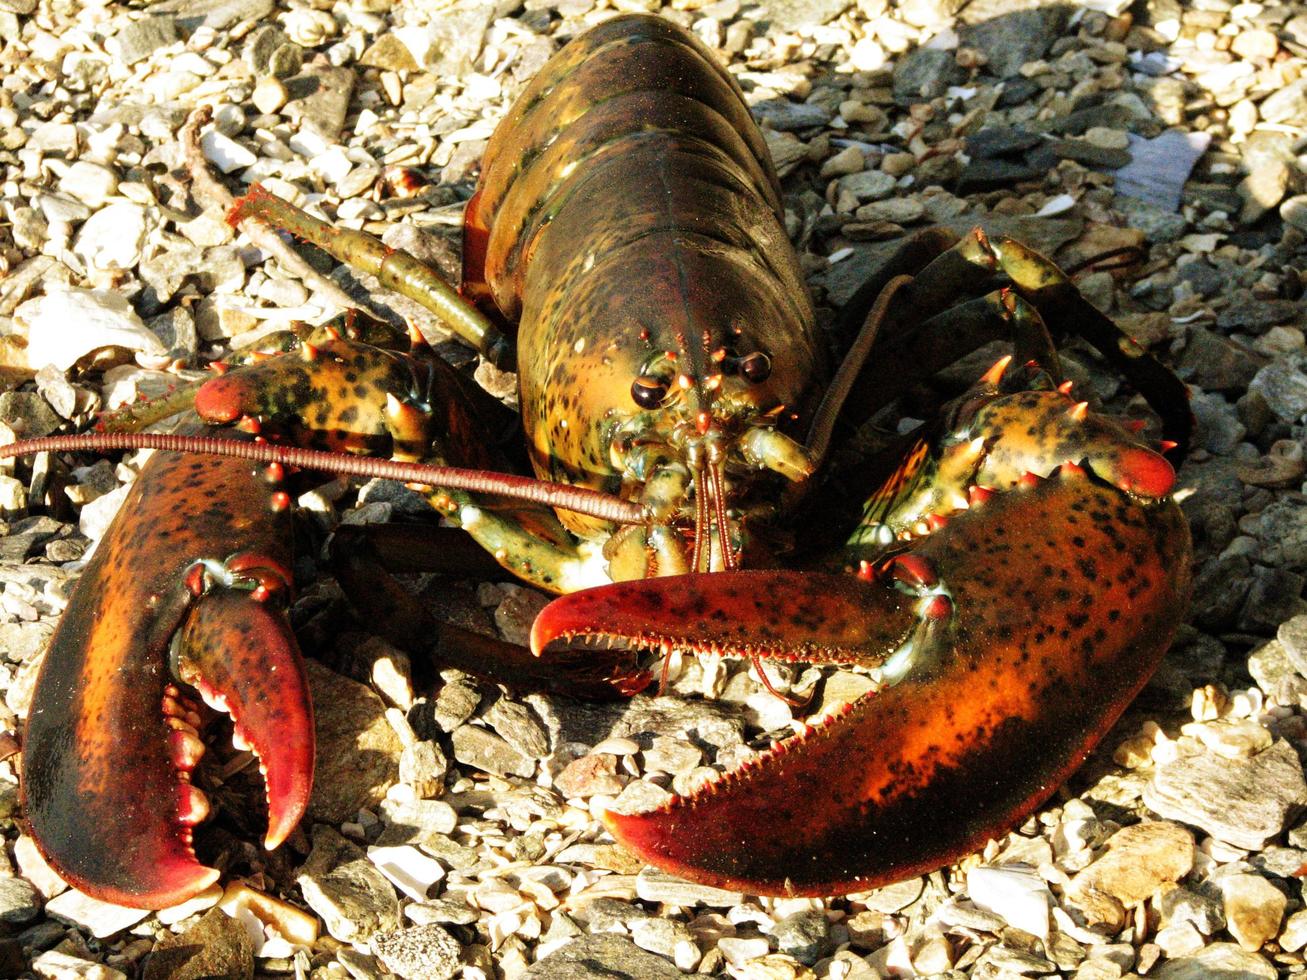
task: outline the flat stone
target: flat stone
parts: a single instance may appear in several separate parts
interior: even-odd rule
[[[607,934],[580,937],[538,961],[522,975],[522,980],[632,980],[680,980],[683,976],[681,970],[664,958],[641,949],[628,939],[617,935]]]
[[[132,270],[141,259],[147,233],[146,210],[139,205],[123,201],[111,204],[94,213],[80,228],[73,244],[73,251],[83,259],[90,271]]]
[[[999,916],[1008,924],[1046,940],[1049,934],[1049,917],[1053,899],[1047,885],[1036,871],[1029,867],[977,867],[967,874],[967,894],[975,905]]]
[[[1290,647],[1279,638],[1265,643],[1250,655],[1248,661],[1248,671],[1264,693],[1281,705],[1307,707],[1307,679],[1304,675],[1299,655],[1287,653]]]
[[[1258,850],[1287,828],[1307,803],[1307,787],[1298,757],[1288,742],[1279,739],[1268,749],[1248,759],[1228,759],[1210,752],[1183,757],[1159,767],[1143,791],[1146,806],[1163,816],[1198,827],[1214,837],[1242,848]]]
[[[1116,195],[1135,198],[1168,212],[1174,212],[1179,207],[1185,182],[1210,142],[1208,133],[1167,130],[1154,138],[1146,139],[1132,133],[1129,148],[1130,162],[1115,172],[1115,186]]]
[[[160,940],[146,961],[142,980],[203,980],[210,977],[222,977],[234,980],[250,980],[254,972],[254,949],[250,936],[239,922],[218,908],[209,911],[196,923],[181,933],[166,935]]]
[[[966,80],[966,72],[957,63],[952,51],[922,47],[898,59],[895,65],[893,77],[893,89],[896,102],[903,104],[930,100],[944,95],[950,86],[959,84]]]
[[[1262,120],[1269,123],[1300,123],[1302,119],[1307,118],[1307,77],[1303,77],[1283,87],[1269,95],[1260,103],[1259,110]]]
[[[1192,869],[1195,852],[1192,834],[1184,827],[1165,821],[1147,821],[1121,829],[1109,839],[1105,853],[1074,877],[1067,893],[1068,900],[1083,910],[1091,922],[1114,925],[1118,922],[1118,909],[1124,910],[1148,899],[1159,887],[1184,877]]]
[[[22,303],[15,311],[15,319],[26,328],[28,336],[28,361],[36,369],[52,364],[65,371],[88,353],[106,347],[120,347],[153,354],[165,353],[163,345],[145,326],[128,301],[120,294],[107,290],[81,289],[49,283],[45,295]]]
[[[1182,379],[1208,391],[1244,390],[1267,361],[1262,355],[1221,335],[1195,324],[1190,325],[1186,347],[1175,370]]]
[[[1022,65],[1043,58],[1054,41],[1065,31],[1070,13],[1069,8],[1058,5],[1041,6],[1036,3],[1014,3],[1010,0],[974,0],[963,9],[964,26],[958,31],[960,44],[981,50],[988,58],[987,71],[1000,78],[1006,79],[1018,75]]]
[[[1268,960],[1258,954],[1245,951],[1234,943],[1216,943],[1194,954],[1167,961],[1156,968],[1149,976],[1158,980],[1211,980],[1218,977],[1222,980],[1275,980],[1279,973]]]
[[[535,773],[536,761],[523,754],[498,735],[479,726],[467,724],[454,731],[451,738],[455,760],[483,771],[502,776],[513,775],[527,778]]]
[[[333,937],[343,942],[365,942],[377,933],[397,930],[400,924],[400,906],[393,887],[359,847],[328,826],[319,824],[312,829],[313,849],[296,879],[307,903],[322,920]]]
[[[73,888],[47,902],[46,913],[51,917],[85,928],[97,938],[108,938],[140,922],[150,913],[145,910],[131,908],[100,901]]]
[[[826,125],[832,118],[832,111],[820,105],[794,102],[787,99],[769,99],[757,103],[750,108],[756,121],[761,125],[780,132],[792,132],[809,129]]]
[[[355,81],[355,74],[352,69],[316,62],[305,67],[303,73],[284,80],[290,99],[283,108],[284,114],[293,121],[307,127],[325,139],[334,142],[341,134]]]
[[[368,946],[386,968],[404,980],[449,980],[461,970],[461,945],[442,925],[428,924],[374,935]]]
[[[0,877],[0,923],[10,927],[24,924],[35,918],[41,912],[41,895],[33,884],[19,877]]]
[[[399,761],[404,747],[385,716],[385,704],[370,688],[337,674],[312,659],[307,659],[306,670],[314,708],[317,755],[313,792],[308,808],[309,818],[335,824],[353,819],[359,809],[376,806],[399,779]]]
[[[1307,411],[1307,373],[1303,369],[1303,358],[1294,354],[1282,356],[1258,371],[1249,386],[1249,390],[1259,393],[1273,413],[1285,422],[1297,422]]]
[[[32,972],[43,980],[127,980],[127,974],[106,965],[55,950],[48,950],[35,957],[32,962]]]
[[[852,0],[761,0],[757,9],[750,13],[751,19],[769,22],[782,30],[789,31],[825,24],[837,17],[852,5]]]
[[[719,907],[730,907],[741,901],[744,896],[740,892],[697,884],[651,868],[645,868],[638,875],[636,881],[636,894],[643,901],[692,907],[699,905]]]
[[[130,22],[105,42],[105,47],[121,66],[131,66],[147,58],[160,48],[173,44],[178,38],[177,23],[175,18],[168,16],[152,16]]]
[[[78,160],[70,166],[59,182],[59,190],[72,199],[82,203],[93,210],[103,205],[108,197],[116,192],[118,184],[118,176],[112,168],[85,160]]]
[[[394,71],[416,71],[420,67],[407,45],[396,35],[387,33],[380,36],[367,48],[359,59],[359,65]]]

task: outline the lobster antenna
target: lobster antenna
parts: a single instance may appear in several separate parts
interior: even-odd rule
[[[45,451],[60,452],[90,450],[149,449],[239,458],[336,474],[377,478],[490,494],[541,504],[620,524],[645,524],[650,518],[643,506],[606,493],[565,484],[479,470],[377,459],[273,444],[211,437],[153,433],[87,433],[22,440],[0,447],[0,460]]]

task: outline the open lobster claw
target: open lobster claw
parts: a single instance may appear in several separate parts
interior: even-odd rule
[[[823,895],[862,890],[933,870],[966,854],[1030,814],[1076,768],[1152,674],[1184,611],[1190,586],[1188,530],[1174,502],[1130,497],[1079,466],[1066,465],[1047,479],[1031,477],[1002,492],[979,494],[942,529],[855,573],[755,571],[692,575],[618,584],[556,599],[536,620],[531,643],[537,653],[555,639],[579,635],[621,637],[644,644],[753,657],[879,665],[887,685],[695,793],[645,813],[604,815],[613,836],[650,863],[698,881],[760,894]]]
[[[300,819],[310,796],[314,751],[312,710],[299,653],[276,594],[287,588],[290,528],[274,480],[248,478],[252,464],[237,460],[157,454],[146,466],[82,576],[81,589],[99,601],[72,603],[56,631],[39,675],[24,743],[22,785],[28,825],[41,851],[62,878],[94,897],[131,907],[162,908],[185,900],[217,879],[219,871],[199,863],[191,847],[192,829],[208,812],[207,797],[189,778],[202,753],[198,699],[233,715],[235,742],[255,750],[266,778],[269,809],[268,848],[278,846]],[[231,550],[226,558],[199,558],[209,541]]]

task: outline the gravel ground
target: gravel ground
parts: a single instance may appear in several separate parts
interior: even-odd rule
[[[223,812],[199,836],[201,856],[225,869],[224,885],[156,915],[104,905],[66,888],[42,863],[19,820],[14,752],[43,646],[76,578],[80,558],[106,526],[139,459],[72,470],[43,456],[0,475],[0,726],[8,759],[0,764],[0,975],[54,977],[664,978],[689,973],[759,980],[904,976],[1246,978],[1305,975],[1307,795],[1300,755],[1307,747],[1307,484],[1307,312],[1307,7],[1226,0],[1101,0],[1051,7],[1009,0],[779,0],[679,0],[660,13],[696,31],[740,79],[784,178],[788,224],[823,316],[840,307],[902,237],[929,224],[976,225],[1020,237],[1066,264],[1113,247],[1141,246],[1147,258],[1125,270],[1082,274],[1080,289],[1189,383],[1199,429],[1179,481],[1198,561],[1194,606],[1160,672],[1092,759],[1037,817],[954,868],[836,900],[769,900],[696,886],[640,866],[611,843],[595,817],[607,804],[690,787],[791,727],[791,711],[737,664],[687,662],[674,671],[673,696],[606,708],[538,695],[518,699],[451,671],[415,689],[407,656],[353,625],[334,582],[316,579],[295,608],[310,650],[322,761],[310,818],[276,854],[258,849],[259,780],[250,754],[216,744],[203,784]],[[36,0],[0,0],[0,420],[24,436],[64,429],[198,375],[205,362],[298,319],[319,322],[370,294],[353,276],[235,233],[222,221],[226,194],[256,180],[302,206],[453,267],[460,216],[487,136],[516,93],[566,39],[619,11],[657,10],[653,0],[540,0],[412,6],[387,0],[168,0],[143,6]],[[512,584],[451,586],[419,579],[451,617],[519,641],[544,598]],[[415,508],[413,495],[375,484],[356,495],[334,485],[306,496],[316,523],[380,521]],[[1139,407],[1088,351],[1071,351],[1067,370],[1112,411]],[[194,136],[221,183],[188,188],[185,121],[201,105],[214,117]],[[867,682],[846,672],[820,680],[824,707],[858,696]],[[399,301],[371,295],[375,311],[412,318],[439,340],[432,318]],[[775,684],[801,693],[820,681],[815,671],[781,670]],[[495,394],[511,393],[513,380],[483,366],[476,375]]]

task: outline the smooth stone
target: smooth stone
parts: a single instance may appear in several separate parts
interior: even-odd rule
[[[81,289],[49,283],[45,295],[25,302],[15,310],[15,321],[26,326],[28,338],[27,361],[36,369],[52,363],[61,370],[66,370],[88,353],[106,347],[122,347],[151,354],[165,354],[164,346],[145,326],[125,297],[113,291]]]
[[[1118,196],[1135,198],[1168,212],[1174,212],[1179,206],[1185,182],[1210,142],[1210,134],[1169,130],[1150,140],[1131,134],[1129,150],[1131,161],[1116,171],[1114,188]]]
[[[778,98],[760,101],[751,107],[751,111],[756,121],[763,126],[779,132],[794,132],[824,126],[832,119],[832,111],[820,105],[795,102],[788,99]]]
[[[131,908],[100,901],[78,890],[71,889],[46,902],[46,913],[51,917],[87,929],[97,938],[108,938],[138,923],[151,913],[146,910]]]
[[[103,165],[84,160],[78,160],[70,166],[59,182],[59,189],[63,194],[93,210],[102,206],[110,195],[114,194],[118,186],[118,177],[114,170]]]
[[[1238,874],[1220,879],[1228,929],[1244,951],[1255,952],[1278,934],[1287,902],[1286,896],[1268,880],[1258,875]]]
[[[141,259],[147,233],[146,210],[139,205],[128,202],[115,202],[94,213],[80,228],[73,244],[73,251],[83,259],[89,269],[104,271],[133,269]]]

